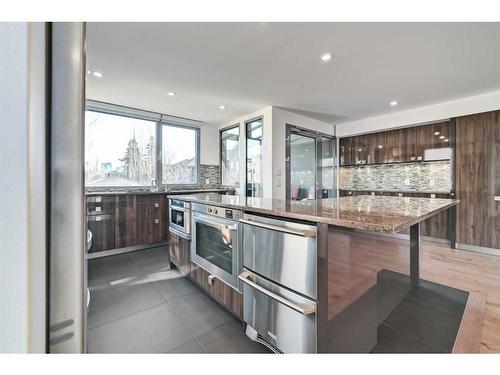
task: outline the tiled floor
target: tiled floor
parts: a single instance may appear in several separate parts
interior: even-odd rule
[[[169,266],[168,248],[158,248],[92,260],[88,264],[88,283],[91,295],[88,317],[88,353],[268,353],[266,348],[252,341],[244,335],[240,322],[229,313],[199,290],[193,283],[176,270],[171,270]]]

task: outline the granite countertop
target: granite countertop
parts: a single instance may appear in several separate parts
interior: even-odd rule
[[[235,188],[209,188],[205,189],[201,188],[199,189],[171,189],[155,191],[149,190],[140,189],[134,190],[135,189],[125,190],[114,190],[92,191],[85,192],[85,196],[95,196],[118,195],[133,195],[156,194],[164,194],[175,195],[180,194],[203,193],[217,193],[235,191]]]
[[[366,195],[299,201],[287,201],[279,199],[250,198],[238,196],[211,194],[176,195],[176,199],[234,209],[282,217],[332,225],[355,229],[377,232],[394,233],[403,230],[459,203],[457,199],[426,198]]]

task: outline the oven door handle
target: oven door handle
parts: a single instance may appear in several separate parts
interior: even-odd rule
[[[187,208],[176,206],[170,206],[170,211],[177,211],[186,212],[184,211],[189,210],[191,209]]]
[[[289,234],[296,235],[304,237],[316,237],[316,232],[311,230],[298,230],[280,226],[259,222],[253,220],[243,219],[238,220],[245,224],[262,228],[272,230]]]
[[[207,225],[224,229],[233,230],[237,230],[238,228],[237,224],[230,225],[228,224],[222,223],[219,221],[215,219],[205,219],[197,215],[193,215],[193,221],[195,222],[199,222]]]
[[[316,303],[300,304],[295,303],[277,294],[272,292],[265,288],[259,285],[250,279],[253,275],[250,271],[243,271],[239,276],[240,280],[250,286],[258,290],[269,297],[283,304],[304,315],[308,315],[316,313]]]

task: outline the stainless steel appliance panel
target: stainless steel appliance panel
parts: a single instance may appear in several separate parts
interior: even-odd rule
[[[266,341],[283,353],[316,353],[316,306],[315,302],[285,289],[258,276],[245,269],[239,278],[243,281],[243,320],[259,334],[260,338]]]
[[[239,290],[238,276],[241,268],[240,264],[239,237],[240,225],[237,220],[227,219],[215,214],[214,207],[206,206],[202,206],[192,212],[191,260],[198,265],[207,271],[235,289]],[[214,214],[211,215],[199,212],[200,208],[204,212],[208,212],[208,208]],[[241,214],[237,211],[231,212],[231,216],[237,216]],[[226,210],[217,208],[217,213],[222,212],[226,215]]]
[[[246,214],[243,219],[239,221],[243,223],[243,266],[284,286],[315,299],[317,291],[316,286],[316,226],[301,224]]]
[[[173,199],[169,199],[169,227],[183,234],[183,238],[189,237],[191,230],[191,203]]]

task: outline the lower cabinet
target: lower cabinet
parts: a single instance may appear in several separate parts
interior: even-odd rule
[[[158,194],[116,194],[118,195],[95,196],[88,196],[86,200],[87,208],[87,225],[93,236],[92,246],[89,252],[95,253],[101,251],[124,248],[134,246],[159,244],[168,241],[168,211],[166,195]]]
[[[88,230],[92,231],[92,245],[88,252],[91,253],[106,250],[110,250],[115,248],[115,222],[113,214],[106,214],[102,215],[87,215],[87,224]]]
[[[170,236],[170,262],[174,264],[184,275],[189,276],[190,274],[190,241],[171,233]]]
[[[239,318],[242,319],[243,311],[242,312],[243,301],[242,294],[215,277],[210,285],[209,280],[209,273],[194,263],[191,262],[190,271],[190,275],[191,279]]]

